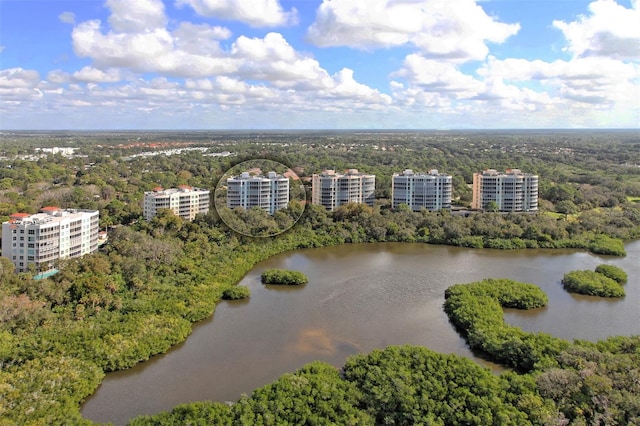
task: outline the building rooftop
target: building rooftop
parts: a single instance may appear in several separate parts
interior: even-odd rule
[[[335,170],[331,169],[327,169],[322,171],[319,175],[323,177],[331,177],[354,176],[374,176],[371,174],[363,173],[358,171],[358,169],[348,169],[343,173],[336,173]]]
[[[210,192],[204,189],[192,187],[187,185],[181,185],[177,188],[172,188],[164,189],[161,187],[156,187],[151,191],[146,191],[144,196],[148,196],[147,195],[160,197],[161,196],[165,196],[178,193],[201,192]]]
[[[428,173],[422,172],[417,172],[417,173],[410,169],[406,169],[401,173],[403,174],[395,173],[394,172],[393,176],[440,176],[440,175],[444,176],[448,176],[447,174],[441,173],[436,169],[431,169]]]
[[[231,177],[227,179],[228,181],[239,180],[259,180],[280,179],[284,178],[286,179],[283,175],[279,174],[274,171],[269,171],[266,175],[260,174],[256,175],[252,175],[248,172],[242,172],[241,175]]]
[[[63,210],[57,207],[48,206],[42,208],[39,213],[34,214],[22,213],[15,213],[10,216],[10,223],[17,224],[36,224],[60,221],[64,218],[80,217],[85,213],[92,213],[97,211],[89,210],[85,210],[69,209]]]

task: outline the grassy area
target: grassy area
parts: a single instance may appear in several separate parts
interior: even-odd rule
[[[636,203],[640,203],[640,197],[634,197],[628,196],[626,197],[629,202]]]

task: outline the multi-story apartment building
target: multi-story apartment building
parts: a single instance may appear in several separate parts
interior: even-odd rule
[[[342,205],[349,203],[359,203],[373,206],[375,197],[375,175],[361,173],[356,169],[349,169],[343,174],[336,173],[334,170],[325,170],[320,174],[314,174],[312,177],[312,203],[324,206],[327,209],[332,211]]]
[[[498,211],[505,212],[526,212],[537,211],[538,207],[538,175],[522,173],[519,169],[509,169],[504,174],[493,169],[489,169],[479,173],[474,173],[473,178],[473,189],[472,208],[480,210],[486,209],[487,205],[493,201],[497,206]]]
[[[392,208],[397,208],[400,204],[405,204],[410,207],[413,211],[418,211],[424,208],[431,211],[451,208],[452,188],[452,175],[438,173],[438,170],[430,170],[429,173],[414,173],[412,170],[408,169],[401,174],[393,174],[392,179]]]
[[[145,219],[150,220],[154,218],[160,209],[169,209],[176,215],[187,221],[193,220],[197,214],[202,213],[206,214],[209,210],[210,200],[210,191],[183,185],[177,188],[163,189],[159,187],[144,193],[144,197],[143,212]]]
[[[18,272],[24,272],[29,270],[30,265],[34,266],[35,271],[42,272],[52,269],[58,259],[73,258],[97,251],[98,245],[99,221],[99,212],[91,210],[62,210],[56,207],[44,207],[39,213],[31,215],[24,213],[17,213],[10,216],[10,220],[2,224],[2,256],[8,258],[15,265]]]
[[[276,211],[286,208],[288,206],[290,193],[289,179],[271,170],[266,176],[262,175],[252,175],[248,172],[244,172],[240,175],[231,177],[227,179],[227,207],[248,209],[254,207],[259,207],[272,216]]]

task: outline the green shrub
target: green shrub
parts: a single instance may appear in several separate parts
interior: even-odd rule
[[[626,283],[628,279],[627,273],[621,268],[613,265],[602,264],[596,267],[595,272],[602,274],[614,280],[620,284]]]
[[[613,279],[608,277],[603,274],[597,272],[586,270],[579,270],[577,271],[572,271],[564,275],[562,282],[565,289],[572,293],[604,297],[623,297],[625,293],[621,285]]]
[[[227,300],[235,300],[242,299],[246,298],[250,296],[250,292],[249,288],[245,286],[241,286],[237,285],[237,286],[230,287],[225,290],[222,295],[222,299]]]
[[[270,269],[263,272],[261,276],[261,280],[263,284],[280,285],[300,285],[308,283],[308,278],[302,273],[298,271],[294,271],[281,269]]]
[[[619,256],[626,256],[626,252],[624,248],[624,244],[622,240],[605,235],[597,235],[594,239],[589,248],[591,252],[598,254],[610,255]]]

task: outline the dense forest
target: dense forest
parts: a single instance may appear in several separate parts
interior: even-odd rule
[[[3,134],[0,147],[0,215],[3,220],[16,211],[33,212],[44,206],[99,209],[101,226],[109,230],[109,240],[96,254],[60,262],[57,275],[36,282],[30,273],[16,274],[9,260],[0,257],[0,424],[90,424],[80,416],[79,403],[96,389],[106,372],[128,368],[186,339],[194,322],[211,316],[217,302],[259,261],[286,250],[350,243],[394,241],[508,249],[525,248],[581,248],[597,253],[625,255],[623,241],[640,237],[640,139],[637,132],[519,132],[261,133],[197,133]],[[424,348],[394,347],[349,359],[341,372],[317,362],[260,389],[232,406],[197,402],[151,419],[136,419],[132,424],[211,424],[280,424],[284,423],[399,424],[636,424],[640,421],[639,338],[612,338],[602,343],[568,342],[545,335],[531,335],[502,322],[502,306],[528,308],[544,303],[544,295],[525,285],[496,282],[450,288],[444,310],[472,347],[514,369],[496,377],[464,358],[436,354]],[[292,217],[305,210],[292,229],[271,238],[257,238],[232,232],[213,210],[187,223],[167,211],[150,221],[141,220],[143,192],[156,186],[171,187],[181,184],[213,189],[224,172],[237,163],[254,158],[268,158],[290,166],[302,180],[323,169],[357,168],[376,175],[376,206],[346,205],[333,212],[300,203],[290,209]],[[435,168],[453,176],[456,205],[469,205],[472,173],[488,168],[517,168],[540,176],[540,211],[536,214],[417,212],[390,209],[391,175],[409,167],[419,172]],[[34,150],[55,146],[77,148],[71,157]],[[292,218],[282,217],[280,223],[262,223],[266,233]],[[251,224],[264,219],[255,214]]]

